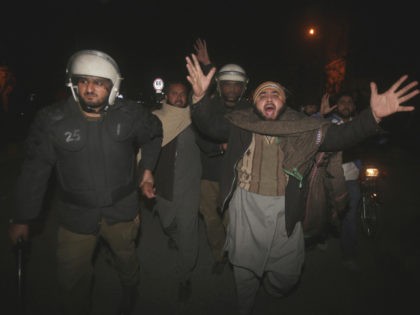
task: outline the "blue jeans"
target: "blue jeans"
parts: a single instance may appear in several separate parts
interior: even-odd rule
[[[349,196],[349,201],[348,208],[342,220],[342,225],[340,237],[340,243],[343,259],[351,259],[355,258],[357,246],[358,236],[358,226],[359,222],[358,217],[358,212],[360,205],[361,199],[361,195],[360,184],[358,180],[347,180],[346,185]]]

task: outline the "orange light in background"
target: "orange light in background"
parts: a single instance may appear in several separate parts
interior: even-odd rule
[[[326,92],[330,94],[334,94],[339,92],[344,81],[346,72],[346,60],[343,58],[338,58],[329,62],[325,67],[325,71],[327,79],[326,82]]]
[[[308,38],[318,39],[319,35],[319,28],[313,25],[307,25],[305,28],[305,36]]]
[[[308,35],[311,36],[315,36],[316,34],[316,29],[312,27],[311,26],[308,30]]]

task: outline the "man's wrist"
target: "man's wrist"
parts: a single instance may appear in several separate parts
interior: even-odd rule
[[[381,118],[377,117],[374,112],[375,111],[371,110],[373,118],[374,118],[377,124],[379,124],[381,122]]]
[[[196,96],[194,93],[192,96],[192,103],[194,104],[198,102],[203,98],[205,94],[204,94],[200,96]]]

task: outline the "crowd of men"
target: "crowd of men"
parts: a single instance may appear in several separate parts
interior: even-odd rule
[[[177,271],[179,278],[178,300],[183,304],[189,300],[193,286],[190,279],[198,258],[198,222],[200,213],[204,220],[208,239],[214,258],[213,275],[221,274],[228,263],[232,267],[236,286],[238,310],[240,314],[252,314],[257,289],[262,285],[268,294],[279,298],[284,297],[299,283],[305,258],[305,232],[302,223],[312,206],[306,203],[310,184],[307,179],[318,152],[335,152],[344,150],[379,132],[381,120],[397,112],[412,111],[414,107],[401,105],[419,93],[416,81],[405,83],[408,76],[403,76],[383,93],[378,93],[376,83],[371,83],[370,107],[346,123],[333,123],[329,120],[305,115],[287,106],[288,90],[280,82],[266,81],[257,85],[250,99],[244,99],[249,77],[239,64],[213,65],[208,55],[206,42],[199,39],[194,46],[195,52],[186,57],[187,77],[165,83],[165,98],[153,112],[147,106],[118,97],[122,78],[117,62],[106,53],[96,50],[84,50],[73,53],[66,68],[66,84],[71,92],[70,97],[38,110],[27,136],[25,156],[16,185],[16,205],[8,232],[13,243],[28,239],[30,222],[40,215],[50,176],[55,173],[57,185],[56,194],[52,208],[59,213],[57,252],[58,280],[61,292],[63,314],[88,314],[90,306],[89,296],[93,271],[92,258],[99,239],[108,243],[122,286],[119,314],[130,314],[138,294],[139,272],[139,258],[136,251],[136,240],[140,226],[140,196],[154,200],[153,210],[158,214],[164,231],[168,236],[168,246],[177,251]]]

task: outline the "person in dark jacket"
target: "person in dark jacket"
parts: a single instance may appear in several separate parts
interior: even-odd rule
[[[360,267],[357,261],[358,247],[358,218],[357,214],[361,203],[360,171],[362,164],[361,158],[363,147],[359,144],[358,146],[354,146],[342,152],[343,158],[343,162],[342,167],[349,197],[349,202],[346,209],[341,218],[340,241],[340,245],[342,253],[342,264],[351,271],[360,271]],[[356,107],[354,95],[348,91],[343,91],[334,96],[333,105],[330,105],[330,95],[326,92],[322,98],[320,114],[328,119],[335,124],[344,124],[354,119],[356,114]]]
[[[115,257],[115,263],[122,285],[121,314],[128,314],[133,305],[139,278],[139,263],[135,247],[135,242],[139,225],[139,186],[146,197],[154,198],[153,177],[152,173],[159,155],[162,138],[162,128],[159,119],[137,103],[117,98],[122,78],[117,63],[107,54],[96,50],[81,50],[70,57],[67,68],[67,85],[71,89],[72,97],[41,109],[33,122],[26,143],[26,155],[16,187],[16,208],[9,231],[10,237],[15,244],[19,238],[28,239],[28,224],[38,216],[43,206],[43,200],[51,173],[55,170],[58,191],[57,204],[52,205],[59,211],[58,245],[57,249],[58,279],[63,295],[63,313],[68,314],[89,314],[89,295],[93,268],[91,261],[99,237],[106,241]],[[143,169],[139,178],[136,162],[136,153],[141,147]]]
[[[228,220],[227,212],[222,214],[219,208],[220,192],[219,183],[221,175],[223,155],[226,149],[226,143],[212,138],[201,132],[197,127],[198,133],[197,142],[200,148],[202,167],[200,211],[205,223],[208,243],[214,258],[214,263],[212,269],[212,274],[222,274],[227,261],[226,254],[223,249],[226,238],[226,227]],[[222,115],[240,109],[251,108],[252,105],[244,96],[249,79],[245,71],[240,65],[230,63],[221,67],[216,74],[216,90],[213,94],[208,91],[204,101],[210,103],[209,108]],[[205,40],[198,39],[196,43],[195,48],[199,62],[204,72],[210,71],[212,65],[207,50],[207,45]]]
[[[253,93],[254,109],[233,112],[225,117],[212,114],[202,101],[215,69],[204,75],[195,54],[186,58],[188,74],[187,78],[192,86],[192,115],[203,132],[228,143],[225,156],[221,183],[222,203],[221,208],[229,210],[229,222],[225,247],[233,267],[238,298],[239,314],[251,314],[256,294],[261,283],[267,292],[276,297],[285,297],[296,285],[300,277],[304,260],[304,237],[301,224],[304,212],[307,187],[307,175],[311,169],[313,159],[318,151],[339,151],[378,132],[381,119],[398,111],[412,111],[415,107],[399,105],[420,93],[418,89],[412,90],[418,82],[412,82],[402,88],[401,86],[408,76],[402,76],[388,91],[378,95],[376,83],[371,83],[371,106],[351,122],[341,125],[335,125],[328,121],[309,117],[286,106],[286,92],[284,87],[277,82],[267,81],[260,84]]]
[[[163,133],[162,149],[155,171],[156,202],[155,207],[158,213],[163,228],[170,240],[174,241],[174,246],[177,251],[177,260],[176,265],[179,281],[178,298],[179,302],[184,303],[188,301],[192,293],[191,277],[198,255],[198,219],[200,196],[200,183],[201,171],[200,152],[196,142],[196,135],[191,121],[190,110],[187,101],[187,82],[173,81],[168,84],[166,95],[161,108],[152,112],[162,121]]]

